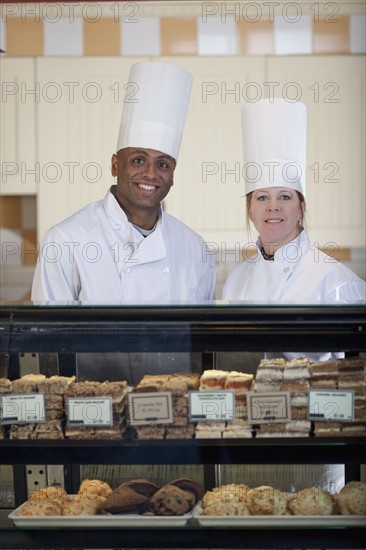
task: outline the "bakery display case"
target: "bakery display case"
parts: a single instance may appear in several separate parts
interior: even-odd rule
[[[1,378],[18,379],[22,373],[22,362],[25,357],[38,360],[40,374],[82,378],[78,356],[94,365],[102,356],[103,380],[109,380],[122,356],[137,353],[147,358],[148,374],[157,375],[160,371],[151,367],[151,359],[162,355],[183,357],[183,363],[175,363],[201,375],[208,370],[219,370],[224,356],[228,365],[232,356],[243,353],[281,355],[284,351],[305,354],[344,352],[350,359],[366,352],[366,313],[364,305],[311,306],[291,305],[260,305],[216,302],[204,304],[127,306],[3,304],[1,310]],[[313,432],[305,437],[276,436],[211,438],[190,436],[185,438],[139,439],[128,434],[116,439],[77,439],[67,438],[11,439],[5,436],[0,442],[0,463],[13,467],[16,507],[27,499],[25,468],[28,464],[63,465],[65,487],[70,494],[75,493],[80,480],[79,465],[202,465],[205,491],[218,483],[217,465],[345,464],[346,481],[360,480],[362,465],[366,464],[366,439],[364,435],[345,435],[341,430],[335,435],[319,438]],[[347,516],[310,517],[294,516],[256,516],[213,519],[192,513],[190,517],[171,520],[147,517],[139,521],[98,518],[90,519],[86,525],[74,518],[61,524],[48,519],[17,523],[2,514],[0,525],[0,548],[231,548],[363,548],[366,535],[366,518]],[[135,374],[130,364],[123,372],[123,378],[133,385]],[[144,376],[143,363],[137,372]],[[241,368],[229,369],[246,371],[245,363]],[[101,373],[98,367],[89,372]]]

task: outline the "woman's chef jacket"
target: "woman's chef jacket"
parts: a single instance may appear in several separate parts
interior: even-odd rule
[[[260,251],[262,246],[261,239],[257,241],[257,252],[255,256],[244,262],[230,273],[223,289],[223,298],[227,300],[245,300],[254,303],[295,303],[300,304],[319,303],[324,304],[366,302],[366,283],[344,265],[311,246],[307,231],[303,230],[297,238],[276,251],[273,261],[265,260]],[[313,358],[306,353],[310,360],[325,360],[330,358],[333,354],[314,354]],[[285,353],[286,357],[298,356],[299,354]]]
[[[143,302],[166,303],[170,301],[200,301],[214,299],[215,276],[214,265],[202,238],[184,224],[167,213],[161,212],[155,230],[145,238],[130,222],[109,189],[104,199],[88,205],[51,228],[42,241],[32,289],[32,301],[85,301],[106,303]]]
[[[323,304],[361,302],[366,300],[366,283],[348,268],[331,257],[324,254],[316,248],[311,246],[307,231],[303,230],[297,238],[276,251],[273,261],[265,260],[260,252],[262,245],[260,238],[257,243],[257,254],[243,263],[230,273],[224,287],[223,294],[223,299],[248,300],[255,302],[273,302],[305,304],[312,303],[319,303]]]

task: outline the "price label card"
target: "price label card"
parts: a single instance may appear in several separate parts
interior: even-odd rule
[[[291,418],[290,397],[290,392],[273,392],[265,393],[247,392],[247,407],[248,421],[252,423],[288,422]]]
[[[129,393],[129,410],[130,424],[133,425],[156,424],[172,424],[174,421],[173,417],[172,400],[171,392],[148,392],[144,393]]]
[[[45,422],[45,415],[44,394],[33,393],[31,394],[20,394],[2,395],[2,423],[5,424],[28,423],[34,423]]]
[[[112,398],[108,397],[70,398],[67,399],[67,410],[68,424],[75,426],[113,426],[112,403]]]
[[[201,422],[224,421],[235,420],[235,391],[191,391],[189,394],[189,418],[190,422]]]
[[[350,390],[337,390],[333,391],[319,390],[311,390],[309,393],[309,402],[308,419],[315,421],[325,421],[348,422],[354,420],[354,391]]]

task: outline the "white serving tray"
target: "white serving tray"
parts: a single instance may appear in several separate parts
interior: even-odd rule
[[[19,513],[26,502],[11,512],[8,516],[16,526],[29,528],[36,527],[46,528],[47,527],[73,527],[78,528],[82,527],[95,528],[132,527],[138,529],[141,527],[175,527],[184,526],[192,516],[192,512],[181,516],[156,516],[133,514],[117,514],[95,515],[61,516],[20,516]]]
[[[258,527],[270,527],[274,528],[283,527],[335,527],[339,528],[346,527],[366,527],[366,516],[345,515],[309,516],[297,516],[293,515],[279,516],[254,515],[246,516],[208,516],[202,515],[202,508],[197,505],[193,511],[193,517],[201,526],[208,527],[239,527],[243,528]]]

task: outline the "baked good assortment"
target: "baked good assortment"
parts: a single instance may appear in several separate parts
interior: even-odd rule
[[[106,495],[112,493],[112,488],[106,483],[96,479],[92,480],[86,479],[80,485],[77,495],[71,497],[66,492],[64,488],[58,485],[50,485],[35,491],[31,495],[29,499],[19,510],[19,515],[24,516],[65,516],[94,515],[100,513],[99,507],[106,499]]]
[[[201,501],[202,514],[211,516],[262,515],[281,516],[285,515],[308,516],[353,515],[366,516],[366,482],[353,481],[346,484],[340,492],[334,495],[315,487],[306,488],[295,493],[287,493],[266,485],[251,488],[245,484],[231,484],[219,486],[205,493]]]
[[[70,516],[108,514],[139,514],[173,516],[183,515],[189,513],[202,497],[202,489],[200,484],[190,478],[180,477],[161,487],[150,480],[142,478],[133,479],[121,484],[113,490],[107,483],[97,479],[86,479],[80,485],[77,495],[69,496],[62,487],[50,485],[34,492],[26,503],[19,509],[19,516]]]
[[[110,397],[112,401],[112,426],[90,426],[92,425],[79,426],[71,425],[66,423],[65,430],[65,436],[69,439],[121,439],[126,428],[127,422],[127,404],[128,386],[126,381],[123,380],[119,381],[105,381],[101,382],[91,381],[74,382],[67,390],[65,397],[66,406],[70,398],[81,398]]]
[[[134,426],[132,434],[139,439],[192,439],[194,432],[194,424],[189,422],[188,403],[188,391],[197,390],[199,386],[199,376],[195,374],[178,373],[169,375],[145,375],[136,386],[133,390],[134,393],[170,392],[172,396],[173,424],[150,424]]]
[[[196,481],[186,477],[180,477],[160,487],[149,479],[141,478],[133,479],[119,485],[113,490],[108,484],[98,479],[87,479],[82,482],[76,495],[71,496],[60,486],[48,486],[34,492],[29,499],[19,510],[18,514],[22,516],[68,516],[110,514],[134,514],[164,516],[179,516],[191,512],[195,505],[200,503],[202,516],[285,516],[289,515],[302,516],[318,516],[343,515],[366,516],[366,483],[361,481],[349,481],[338,493],[333,494],[315,487],[309,487],[294,493],[287,493],[268,485],[252,487],[244,483],[234,483],[218,486],[203,493],[202,486]]]
[[[120,485],[109,495],[104,503],[99,506],[99,510],[104,513],[119,514],[143,514],[163,516],[179,516],[189,513],[202,496],[202,488],[197,482],[188,478],[183,477],[173,480],[164,486],[160,487],[151,481],[143,478],[128,481]]]
[[[256,437],[303,437],[308,436],[323,437],[366,436],[366,360],[362,358],[349,358],[310,363],[306,356],[287,361],[280,359],[265,359],[260,362],[254,382],[254,391],[260,392],[275,388],[280,391],[290,391],[291,421],[284,423],[272,423],[262,424],[253,427]],[[354,420],[350,422],[328,420],[308,421],[308,395],[310,390],[352,390],[354,394]],[[267,378],[272,377],[274,382]]]
[[[366,363],[365,359],[355,357],[310,364],[310,389],[329,390],[352,390],[354,393],[354,422],[334,422],[314,421],[314,435],[318,437],[345,436],[366,436]]]
[[[64,434],[65,412],[65,403],[64,399],[67,388],[75,382],[75,376],[68,377],[55,375],[50,377],[40,374],[27,374],[18,379],[11,381],[11,389],[7,393],[15,394],[42,393],[44,396],[46,422],[22,424],[12,424],[9,428],[9,439],[62,439],[66,436]]]
[[[77,382],[75,377],[34,375],[30,374],[13,381],[0,377],[0,396],[19,393],[44,393],[46,416],[46,422],[4,425],[0,425],[0,439],[105,439],[137,438],[142,439],[228,439],[302,437],[314,436],[319,437],[366,437],[366,360],[362,358],[350,358],[310,363],[306,356],[287,361],[282,358],[262,359],[259,364],[255,376],[244,372],[207,369],[201,375],[182,373],[154,375],[145,375],[134,388],[128,388],[126,381],[103,382],[89,381]],[[128,416],[127,397],[130,390],[135,393],[170,392],[172,396],[173,423],[128,426]],[[214,391],[226,390],[235,392],[235,420],[190,423],[189,418],[188,391]],[[323,419],[310,422],[308,418],[309,390],[352,390],[354,394],[354,420],[350,422]],[[289,391],[291,418],[283,422],[250,423],[248,419],[247,396],[249,391],[260,394],[276,391]],[[67,403],[69,398],[108,397],[112,398],[113,425],[101,427],[90,425],[80,426],[67,423]]]
[[[201,375],[199,389],[201,391],[217,391],[222,390],[233,391],[235,394],[235,420],[227,421],[197,422],[195,429],[195,439],[201,439],[228,438],[252,438],[252,427],[247,420],[247,392],[251,390],[253,383],[254,375],[249,373],[234,371],[225,371],[212,369],[208,369]]]
[[[0,438],[21,439],[120,439],[126,427],[127,421],[127,402],[128,386],[126,381],[105,382],[77,382],[75,376],[68,377],[55,375],[50,377],[40,374],[27,374],[18,379],[11,381],[5,378],[0,379],[0,395],[36,393],[44,394],[45,412],[45,421],[34,423],[16,423],[8,425],[1,425]],[[112,397],[113,425],[104,427],[67,425],[67,400],[71,397]]]
[[[266,358],[261,360],[254,376],[244,373],[209,370],[204,372],[200,380],[200,390],[234,389],[235,393],[235,421],[221,422],[200,422],[196,424],[195,439],[234,438],[248,438],[255,437],[262,438],[348,436],[366,436],[366,361],[362,358],[339,359],[320,363],[311,363],[307,357],[299,357],[288,361],[283,358]],[[350,389],[354,391],[354,422],[319,421],[308,421],[309,391],[313,389]],[[248,422],[247,409],[247,391],[253,391],[259,394],[281,391],[290,392],[290,419],[285,422],[265,422],[256,424]]]
[[[270,422],[254,425],[253,428],[256,437],[262,438],[273,437],[306,437],[310,435],[311,429],[311,423],[307,421],[308,411],[308,392],[310,384],[309,381],[309,360],[305,356],[286,361],[284,358],[262,359],[258,366],[253,388],[256,393],[262,393],[286,391],[290,393],[290,398],[291,420],[284,422]]]

